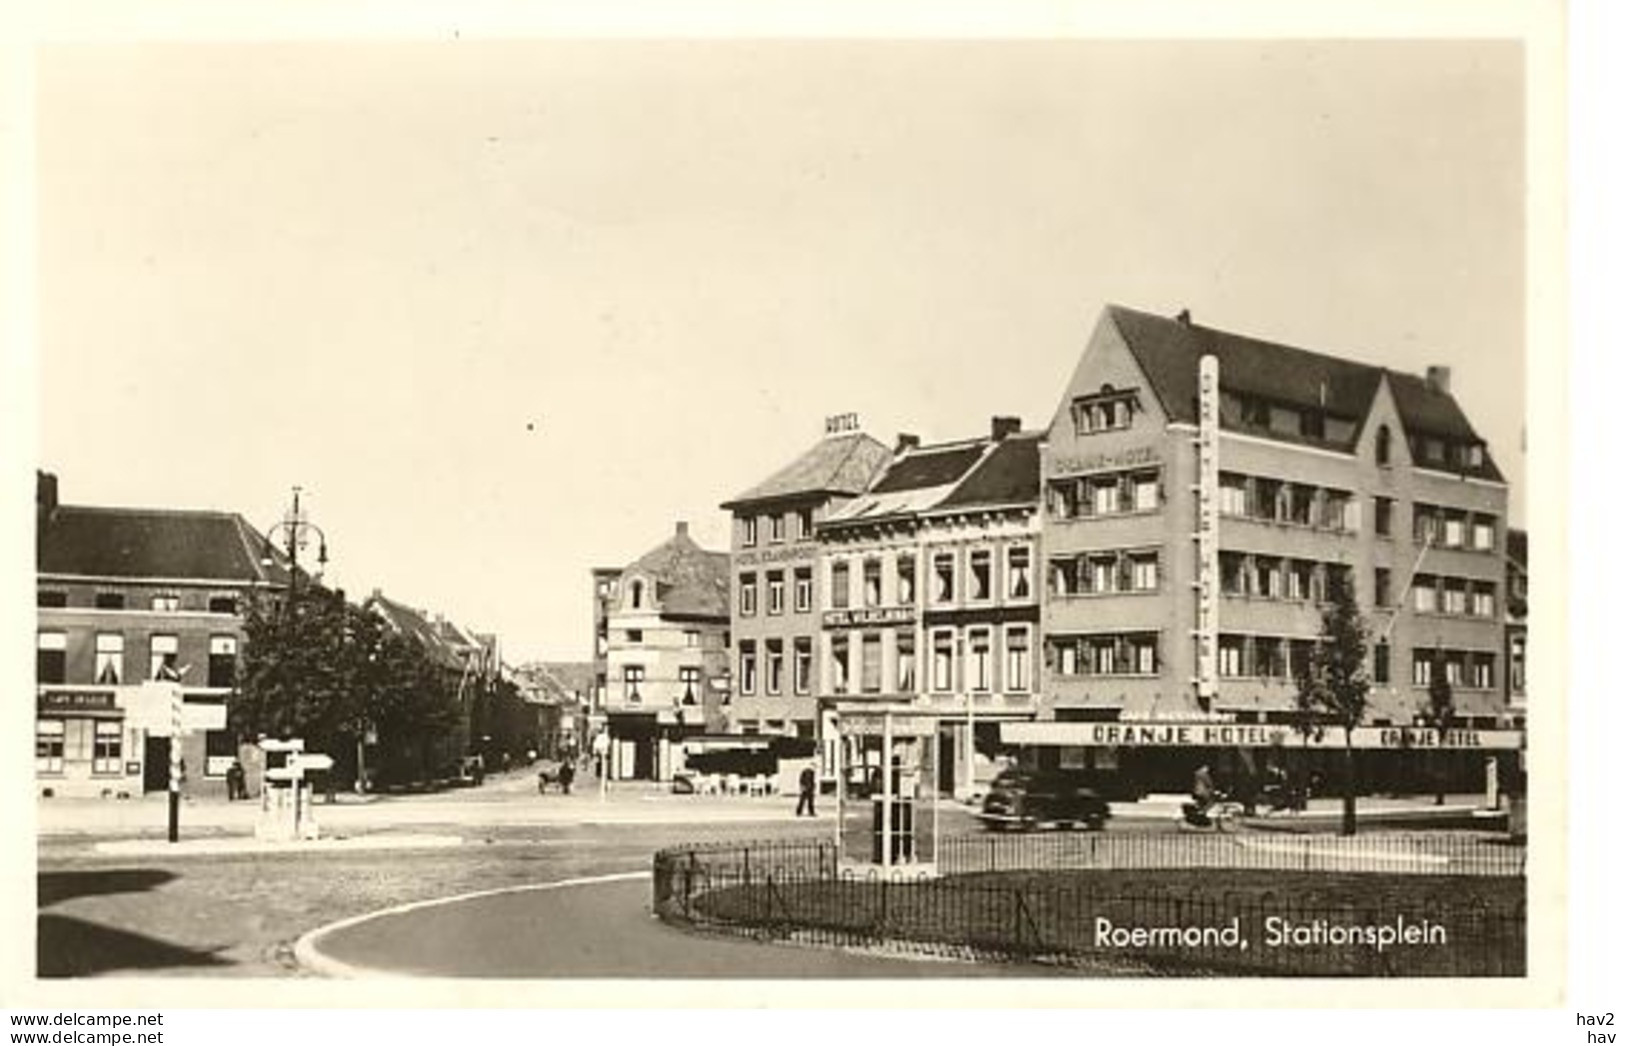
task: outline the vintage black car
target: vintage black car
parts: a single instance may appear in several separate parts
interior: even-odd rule
[[[992,782],[979,815],[985,826],[992,829],[1011,828],[1031,829],[1043,826],[1078,827],[1101,831],[1111,815],[1108,803],[1084,776],[1058,771],[1041,771],[1013,769],[1004,771]]]

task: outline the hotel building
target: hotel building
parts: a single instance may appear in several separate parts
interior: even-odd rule
[[[1447,747],[1516,747],[1507,722],[1505,599],[1508,490],[1484,442],[1449,391],[1448,371],[1433,367],[1422,377],[1196,325],[1186,314],[1170,319],[1112,305],[1102,315],[1053,416],[1041,456],[1043,499],[1045,713],[1054,720],[1092,726],[1008,729],[1006,740],[1048,745],[1046,758],[1068,765],[1121,771],[1153,790],[1185,790],[1201,761],[1244,772],[1279,748],[1309,744],[1286,729],[1296,713],[1297,673],[1318,634],[1329,584],[1337,575],[1351,581],[1372,635],[1367,730],[1356,731],[1367,783],[1400,777],[1414,754],[1391,751],[1429,740],[1412,730],[1426,713],[1431,672],[1447,672],[1462,730],[1440,740]]]
[[[830,419],[831,434],[771,476],[720,506],[732,514],[731,628],[737,666],[730,726],[740,732],[790,735],[809,739],[821,736],[818,700],[822,675],[818,647],[825,584],[815,527],[864,489],[891,455],[886,445],[860,432],[841,432],[841,419]]]
[[[942,743],[938,787],[963,793],[972,790],[973,739],[980,737],[989,751],[997,742],[998,720],[1033,718],[1037,707],[1036,657],[1040,611],[1039,433],[1021,433],[1018,418],[994,418],[988,437],[924,446],[911,437],[901,437],[894,457],[863,493],[828,515],[816,530],[823,549],[819,697],[828,709],[855,709],[864,704],[910,705],[942,717]],[[847,766],[857,755],[842,754]]]

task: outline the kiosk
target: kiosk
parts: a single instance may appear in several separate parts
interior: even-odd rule
[[[941,757],[938,725],[942,715],[910,705],[886,705],[873,702],[853,702],[836,705],[836,855],[844,876],[932,876],[936,875],[940,794],[937,769]]]

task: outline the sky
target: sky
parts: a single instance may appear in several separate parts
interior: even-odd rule
[[[727,548],[722,503],[789,461],[821,437],[825,415],[852,412],[883,442],[906,430],[932,441],[981,434],[995,413],[1046,426],[1101,310],[1110,301],[1404,370],[1450,365],[1453,389],[1512,483],[1512,523],[1523,523],[1525,344],[1523,57],[1515,44],[1460,42],[1257,42],[447,41],[435,43],[73,44],[37,52],[39,458],[69,503],[237,510],[262,529],[279,519],[294,484],[330,543],[330,579],[356,598],[373,590],[501,635],[506,658],[590,659],[590,567],[625,564],[663,540],[681,519],[708,548]]]

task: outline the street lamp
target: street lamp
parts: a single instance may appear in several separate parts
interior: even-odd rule
[[[298,550],[307,543],[311,533],[315,534],[319,542],[317,562],[318,568],[314,577],[319,577],[326,565],[328,558],[325,534],[319,527],[309,521],[299,505],[302,488],[294,485],[292,505],[280,521],[267,528],[261,565],[267,567],[274,565],[274,538],[280,531],[285,537],[285,547],[289,565],[290,579],[289,586],[290,594],[297,585],[298,569]]]

